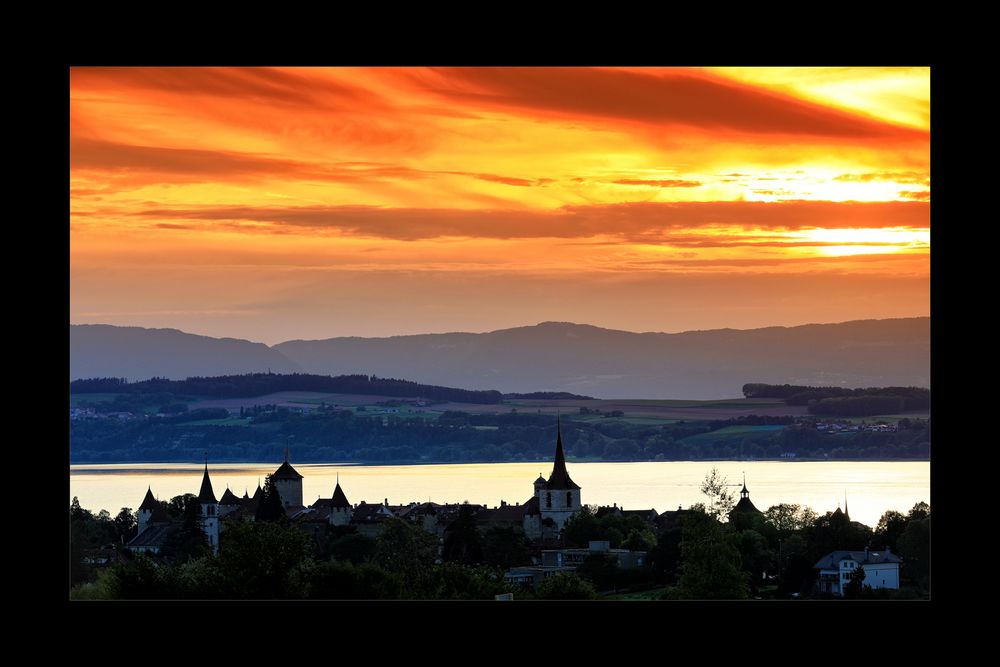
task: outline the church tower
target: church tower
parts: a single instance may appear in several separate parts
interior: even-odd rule
[[[151,487],[149,487],[142,503],[138,509],[138,527],[137,534],[140,534],[148,527],[149,521],[153,513],[159,506],[151,491]]]
[[[286,446],[284,463],[271,475],[272,482],[279,493],[283,507],[303,507],[303,476],[296,471],[290,464],[288,460],[289,456],[288,448]]]
[[[209,476],[206,457],[204,475],[198,499],[201,506],[202,527],[206,535],[213,554],[217,554],[219,549],[219,529],[218,502],[214,494]]]
[[[553,470],[549,478],[543,486],[536,482],[537,496],[542,520],[549,518],[555,522],[557,529],[561,531],[568,519],[582,509],[581,498],[581,487],[571,480],[567,472],[561,434],[561,423],[557,421],[557,438],[555,458]]]

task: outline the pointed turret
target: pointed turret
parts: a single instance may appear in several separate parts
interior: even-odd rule
[[[537,478],[534,483],[534,488],[536,493],[541,490],[545,489],[547,482],[541,472]]]
[[[198,498],[201,504],[217,504],[218,502],[213,492],[206,460],[202,483]]]
[[[336,486],[332,497],[329,518],[329,524],[335,526],[344,526],[350,524],[353,517],[353,509],[348,500],[339,482],[339,473],[338,473]]]
[[[555,458],[553,471],[546,483],[547,490],[575,490],[580,488],[569,476],[566,467],[565,458],[561,436],[561,424],[557,421],[557,438]]]
[[[351,506],[338,480],[332,498],[332,507],[337,508],[349,508]]]

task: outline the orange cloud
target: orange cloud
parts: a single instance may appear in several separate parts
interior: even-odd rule
[[[135,212],[142,217],[177,220],[246,221],[281,227],[338,231],[351,234],[410,240],[451,236],[486,238],[590,237],[605,234],[633,237],[665,231],[710,226],[795,229],[810,228],[836,228],[929,227],[929,204],[920,202],[834,202],[795,201],[774,203],[754,202],[635,203],[586,206],[568,206],[554,212],[429,209],[400,209],[365,206],[311,207],[205,207],[190,209],[155,208]]]
[[[926,133],[890,124],[695,70],[674,70],[626,71],[605,69],[553,68],[443,68],[435,70],[436,78],[414,73],[414,78],[440,95],[471,106],[513,107],[580,117],[608,118],[653,124],[676,123],[701,128],[720,128],[743,133],[777,135],[803,135],[843,138],[926,139]]]
[[[633,272],[702,275],[775,273],[774,281],[756,280],[758,299],[778,305],[781,281],[854,272],[905,282],[895,313],[922,313],[929,259],[929,133],[920,116],[927,100],[918,70],[721,70],[642,68],[73,68],[70,73],[70,226],[74,313],[190,313],[219,318],[252,311],[264,317],[286,305],[304,318],[297,290],[314,296],[349,269],[384,290],[412,273],[422,275],[426,298],[409,295],[408,318],[447,321],[453,307],[477,313],[472,292],[454,302],[448,295],[465,276],[494,297],[506,290],[540,290],[544,276],[573,273],[580,294],[602,291],[600,304],[563,315],[556,299],[544,319],[592,319],[622,303],[647,310],[629,291]],[[671,302],[672,314],[718,306],[738,310],[741,301],[707,296]],[[496,310],[520,323],[524,298],[502,298]],[[831,278],[821,281],[824,300],[858,284]],[[247,289],[271,294],[271,302],[240,308]],[[857,294],[843,292],[833,312],[851,313]],[[366,297],[383,308],[396,303],[372,291]],[[165,295],[183,281],[190,288],[178,299]],[[175,275],[197,266],[201,282]],[[802,318],[820,307],[797,301]],[[137,300],[110,307],[126,291]]]

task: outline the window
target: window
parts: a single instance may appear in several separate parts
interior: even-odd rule
[[[551,492],[547,492],[547,496],[546,505],[547,508],[551,508],[552,504],[552,494]]]
[[[572,507],[572,496],[570,491],[567,491],[566,496],[566,506],[568,507]]]

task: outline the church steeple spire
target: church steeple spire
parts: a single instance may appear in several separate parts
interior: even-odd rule
[[[580,487],[571,480],[566,469],[565,456],[561,436],[561,425],[559,417],[557,415],[557,439],[555,457],[553,471],[547,483],[547,488],[563,490],[570,489],[579,489]]]
[[[199,500],[201,504],[217,504],[218,502],[214,494],[209,476],[207,461],[207,452],[205,455],[205,465],[202,483],[199,495]]]
[[[749,493],[746,486],[745,471],[743,474],[743,487],[740,493],[742,499],[743,498],[747,498],[749,497]]]

